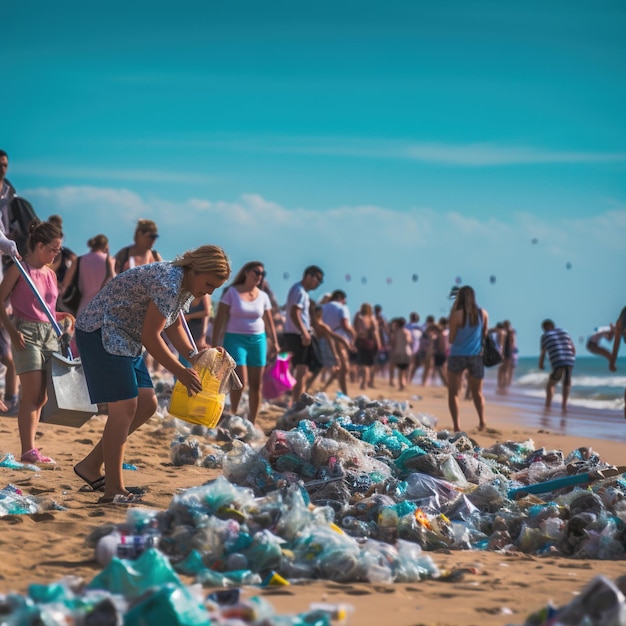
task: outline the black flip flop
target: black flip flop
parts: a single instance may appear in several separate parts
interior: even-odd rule
[[[78,471],[76,467],[73,468],[75,474],[89,486],[93,491],[97,491],[104,492],[105,488],[105,476],[100,476],[92,481],[88,479]]]
[[[74,471],[76,475],[80,478],[94,491],[104,492],[105,490],[106,479],[104,475],[100,476],[96,479],[90,482],[86,477],[82,475],[77,471],[76,467],[74,467]],[[134,487],[126,487],[126,490],[131,494],[137,496],[141,496],[145,494],[148,490],[147,488],[138,486]]]

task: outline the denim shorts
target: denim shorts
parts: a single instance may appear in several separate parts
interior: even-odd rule
[[[111,354],[104,349],[100,328],[92,332],[86,332],[76,329],[76,339],[91,401],[94,404],[120,401],[137,397],[139,388],[152,388],[153,384],[142,355],[136,357],[115,355]]]
[[[466,369],[472,378],[480,379],[484,379],[484,365],[482,355],[460,356],[454,356],[450,355],[448,358],[448,371],[455,373],[461,373]]]
[[[247,335],[249,334],[230,333],[226,332],[224,337],[223,346],[235,361],[238,366],[258,367],[262,367],[266,365],[267,351],[267,344],[266,333],[255,334]]]
[[[59,352],[59,344],[56,333],[49,322],[29,321],[17,318],[12,321],[16,329],[24,336],[25,346],[24,350],[18,350],[12,345],[13,362],[18,375],[28,372],[45,370],[47,362],[54,352]]]

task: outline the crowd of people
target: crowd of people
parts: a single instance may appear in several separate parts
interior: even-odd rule
[[[201,390],[201,382],[193,366],[200,352],[210,346],[222,346],[236,361],[238,376],[248,392],[247,418],[254,423],[261,405],[264,370],[279,352],[289,352],[295,381],[289,399],[294,404],[304,391],[337,383],[341,393],[348,394],[348,380],[358,384],[361,390],[372,389],[382,380],[402,390],[414,382],[420,369],[422,386],[438,380],[447,388],[449,409],[455,431],[460,431],[459,398],[463,385],[478,414],[478,429],[485,429],[483,344],[490,334],[502,356],[497,373],[497,391],[505,393],[513,379],[518,353],[515,329],[507,319],[490,328],[488,312],[479,306],[472,286],[455,289],[449,317],[428,316],[422,324],[418,312],[387,320],[380,305],[364,302],[352,317],[344,290],[336,289],[314,301],[309,295],[324,283],[324,271],[317,265],[309,265],[289,290],[284,308],[279,305],[269,286],[263,261],[247,261],[213,304],[210,296],[228,281],[232,271],[225,251],[210,244],[185,252],[173,262],[165,262],[153,247],[160,234],[154,220],[139,219],[132,243],[110,256],[108,237],[98,233],[87,241],[88,253],[78,256],[63,244],[62,219],[56,214],[41,222],[26,202],[16,206],[17,193],[6,179],[8,156],[0,149],[0,243],[4,273],[0,288],[0,358],[5,370],[5,393],[0,413],[17,413],[22,461],[46,464],[55,463],[35,446],[37,427],[46,398],[46,363],[60,347],[53,326],[21,272],[26,272],[58,322],[62,322],[82,363],[92,403],[107,405],[107,421],[100,441],[74,468],[77,475],[102,496],[101,502],[131,501],[136,495],[123,484],[122,465],[127,437],[154,414],[157,404],[152,377],[159,367],[167,369],[193,394]],[[539,368],[548,354],[552,370],[546,388],[546,407],[550,406],[556,383],[563,381],[562,408],[566,409],[575,357],[574,343],[569,335],[550,320],[544,320]],[[621,337],[626,337],[626,307],[615,324],[591,336],[587,349],[606,358],[614,372]],[[239,413],[243,388],[230,392],[230,411]],[[611,353],[598,346],[600,339],[615,339]]]

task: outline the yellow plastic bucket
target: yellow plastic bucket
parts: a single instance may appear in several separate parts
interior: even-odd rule
[[[169,409],[169,414],[191,423],[198,424],[211,428],[216,426],[222,414],[225,402],[225,394],[219,394],[220,381],[216,378],[206,369],[200,369],[198,373],[202,383],[202,391],[194,396],[189,396],[186,388],[181,382],[177,381],[172,392]]]

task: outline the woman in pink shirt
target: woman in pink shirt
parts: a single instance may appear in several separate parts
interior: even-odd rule
[[[22,450],[21,461],[29,463],[54,464],[54,460],[41,454],[40,450],[35,447],[35,438],[42,408],[47,401],[46,384],[46,364],[53,352],[59,352],[59,345],[53,326],[17,267],[14,263],[8,268],[0,285],[0,319],[10,335],[14,362],[21,385],[21,394],[18,411],[18,425]],[[55,311],[58,294],[57,278],[55,273],[49,266],[62,249],[62,231],[52,223],[35,220],[29,226],[28,254],[24,256],[22,263],[49,309],[55,313],[58,321],[69,319],[72,332],[75,318],[69,313]],[[10,318],[4,304],[9,297],[14,315]]]
[[[74,275],[78,271],[78,288],[81,295],[77,315],[86,307],[100,290],[115,274],[115,259],[109,255],[109,245],[108,238],[103,234],[98,234],[87,241],[90,252],[81,256],[72,265],[68,271],[61,287],[61,296],[74,279]]]

